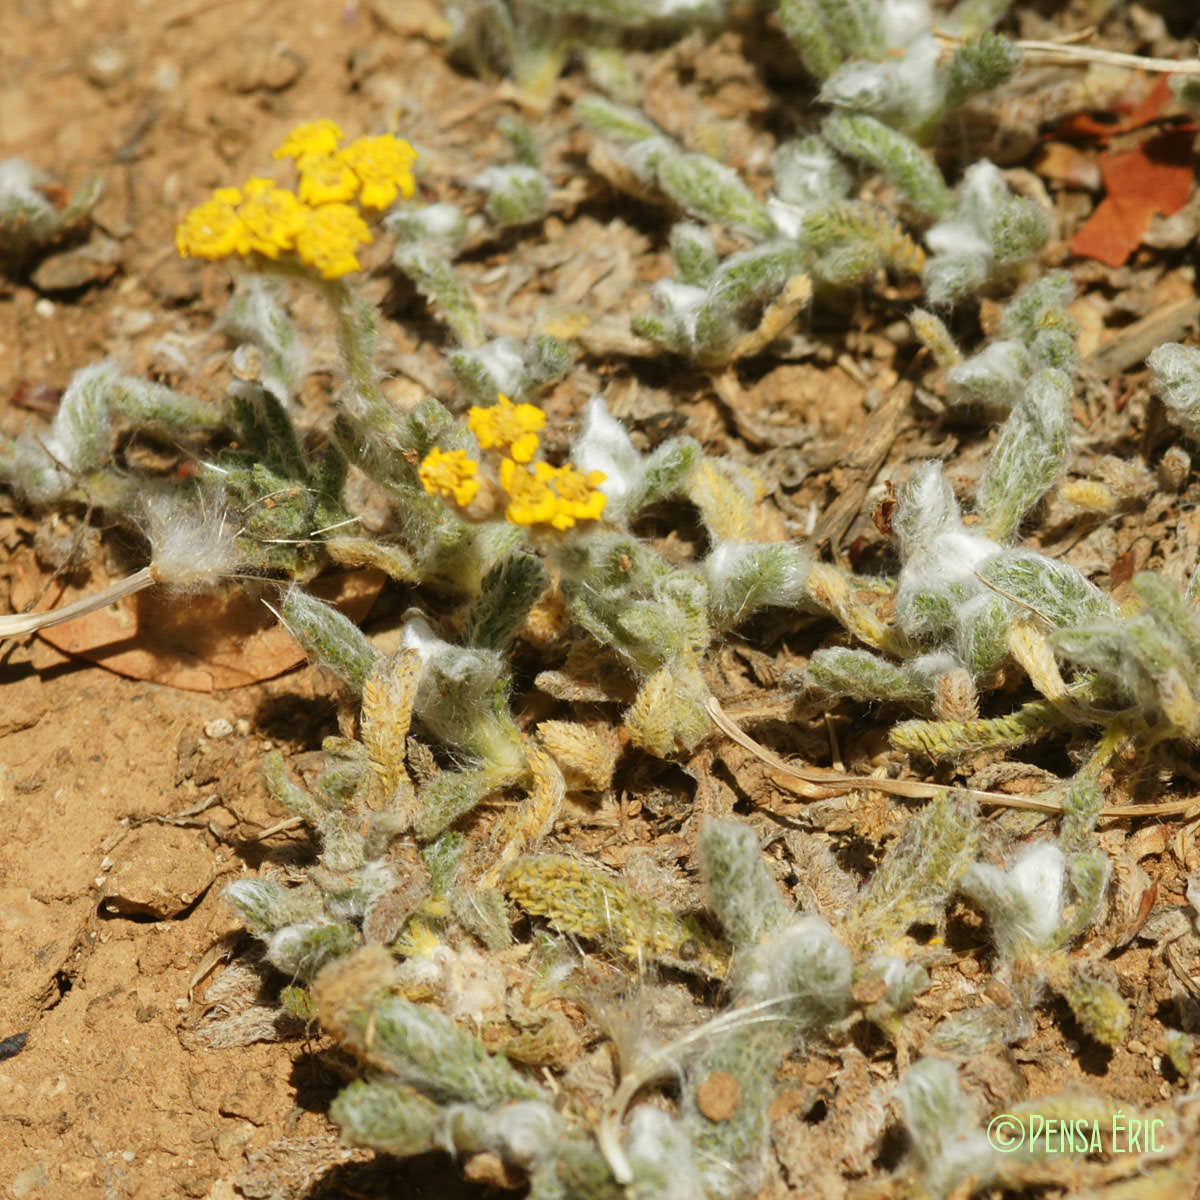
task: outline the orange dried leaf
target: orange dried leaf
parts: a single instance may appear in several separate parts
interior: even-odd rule
[[[1138,247],[1155,214],[1170,215],[1183,207],[1190,196],[1194,180],[1193,151],[1194,127],[1181,127],[1154,136],[1132,151],[1102,155],[1099,164],[1107,195],[1089,219],[1070,241],[1070,248],[1075,254],[1096,259],[1114,267],[1123,265]]]
[[[1115,105],[1105,114],[1077,113],[1063,119],[1056,128],[1056,133],[1062,138],[1096,138],[1104,141],[1116,135],[1143,127],[1156,119],[1171,95],[1168,84],[1169,74],[1160,74],[1146,96],[1137,105]],[[1102,120],[1100,116],[1107,116],[1113,119]]]

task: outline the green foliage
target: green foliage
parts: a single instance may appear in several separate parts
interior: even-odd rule
[[[757,838],[748,827],[729,821],[709,821],[702,828],[700,842],[700,858],[704,884],[710,905],[736,948],[740,949],[752,947],[784,924],[790,913],[790,908],[784,901],[778,885],[764,866]]]
[[[24,268],[34,253],[79,228],[100,198],[103,188],[102,180],[96,175],[85,180],[62,205],[55,204],[47,193],[48,177],[23,158],[0,159],[0,267],[11,270]]]
[[[985,1185],[996,1175],[996,1153],[976,1123],[971,1104],[959,1085],[955,1065],[942,1059],[924,1058],[911,1065],[900,1081],[898,1092],[911,1147],[913,1163],[925,1194],[944,1200],[957,1191],[966,1180],[972,1185]]]
[[[778,11],[783,30],[799,55],[806,69],[818,79],[827,78],[847,57],[878,57],[886,50],[878,7],[870,0],[848,0],[844,3],[834,3],[829,0],[781,0]]]
[[[804,670],[804,685],[835,695],[867,701],[889,701],[903,703],[919,708],[927,707],[934,697],[937,674],[954,667],[954,660],[947,655],[934,661],[919,659],[897,665],[867,650],[844,647],[831,647],[815,651]]]
[[[381,997],[370,1003],[357,996],[349,996],[335,1015],[346,1045],[387,1070],[398,1082],[417,1088],[438,1104],[472,1102],[486,1109],[511,1101],[542,1099],[543,1090],[521,1077],[503,1056],[489,1054],[477,1040],[458,1028],[450,1018],[430,1007],[415,1004],[397,996]]]
[[[807,582],[811,561],[807,552],[800,547],[781,543],[755,544],[724,542],[717,544],[704,563],[710,616],[715,628],[730,629],[763,606],[799,607],[805,603]]]
[[[658,170],[658,181],[664,192],[690,216],[706,221],[722,223],[761,236],[767,236],[772,230],[772,224],[764,206],[759,203],[733,170],[702,154],[682,154],[665,159]]]
[[[493,566],[483,578],[480,591],[467,614],[463,630],[463,642],[467,646],[488,650],[508,651],[529,611],[547,586],[548,578],[540,559],[529,553],[520,553],[505,559]]]
[[[967,803],[944,796],[935,799],[909,821],[901,838],[891,847],[859,897],[845,929],[852,943],[860,946],[885,947],[914,924],[939,922],[946,903],[975,856],[980,832],[975,810]]]
[[[510,165],[490,167],[475,180],[487,193],[484,209],[489,218],[501,228],[525,225],[540,220],[546,211],[550,190],[548,181],[537,167],[518,162]]]
[[[600,534],[573,548],[564,563],[563,593],[573,619],[598,642],[613,649],[640,674],[648,676],[664,666],[696,656],[708,643],[707,594],[703,582],[690,571],[673,568],[647,547],[632,538],[618,534]]]
[[[990,457],[987,469],[980,483],[977,507],[986,533],[998,541],[1007,540],[1015,534],[1023,517],[1064,472],[1069,448],[1072,390],[1070,379],[1062,372],[1048,367],[1034,374],[1005,425]]]
[[[861,160],[883,173],[904,195],[909,204],[923,216],[935,218],[947,215],[952,208],[953,197],[936,165],[914,141],[871,116],[836,113],[827,119],[822,129],[823,136],[839,151],[849,157]]]
[[[670,238],[671,251],[679,278],[683,283],[701,288],[707,284],[717,269],[719,261],[712,238],[702,226],[681,222],[672,227]]]
[[[329,605],[309,595],[299,588],[292,588],[286,593],[280,612],[281,619],[304,650],[317,664],[332,672],[355,692],[360,692],[379,657],[378,653],[353,622]]]
[[[451,263],[427,242],[396,245],[392,260],[398,269],[410,278],[423,297],[436,309],[460,345],[469,348],[480,346],[485,338],[475,304],[466,285]],[[508,203],[505,199],[500,202],[502,209]]]
[[[926,243],[934,253],[925,265],[923,279],[926,295],[935,306],[951,305],[977,290],[994,277],[1036,253],[1047,242],[1050,231],[1049,217],[1035,201],[1012,194],[997,168],[985,160],[969,166],[955,195],[952,212],[949,205],[939,214],[944,218],[927,233]]]
[[[957,47],[944,69],[944,102],[947,108],[957,107],[973,96],[999,86],[1008,81],[1019,67],[1023,57],[1020,49],[1004,37],[987,31]]]
[[[1057,631],[1050,640],[1061,655],[1097,673],[1137,706],[1144,721],[1157,728],[1157,737],[1194,737],[1200,734],[1200,667],[1195,653],[1200,645],[1200,627],[1197,616],[1172,584],[1160,575],[1142,571],[1131,581],[1141,609],[1127,617],[1105,616]]]
[[[1180,343],[1166,343],[1157,348],[1145,359],[1154,376],[1156,389],[1171,416],[1193,440],[1200,440],[1200,350]]]
[[[331,1105],[330,1118],[342,1129],[344,1138],[352,1145],[363,1146],[402,1157],[416,1156],[437,1148],[443,1122],[439,1105],[418,1092],[397,1087],[386,1081],[356,1080],[340,1092]]]
[[[302,377],[306,355],[300,336],[282,303],[278,285],[262,277],[249,276],[235,294],[220,317],[218,327],[232,339],[257,349],[261,357],[259,376],[263,388],[286,406],[294,396]]]
[[[532,401],[571,371],[570,333],[491,337],[508,318],[477,306],[455,259],[482,225],[451,203],[399,206],[384,221],[397,242],[393,258],[449,329],[447,401],[393,402],[375,360],[378,309],[345,281],[320,281],[342,353],[331,433],[294,423],[308,360],[277,262],[239,289],[220,323],[233,340],[237,381],[217,404],[128,376],[107,362],[77,374],[46,434],[0,443],[0,470],[29,501],[45,506],[96,500],[147,534],[156,580],[171,557],[212,560],[207,582],[238,571],[269,573],[284,586],[281,619],[307,653],[363,701],[358,735],[325,739],[320,769],[300,786],[278,752],[262,763],[270,799],[311,828],[315,861],[286,860],[228,888],[231,905],[290,982],[282,1003],[357,1055],[371,1074],[342,1091],[331,1112],[350,1143],[396,1154],[486,1154],[529,1177],[534,1199],[752,1196],[763,1182],[774,1080],[798,1038],[844,1040],[854,1021],[869,1020],[903,1049],[939,947],[912,938],[913,925],[941,926],[956,891],[980,909],[994,943],[993,972],[1013,985],[1013,1011],[948,1021],[935,1042],[974,1054],[1017,1039],[1047,987],[1064,996],[1089,1036],[1119,1045],[1132,1017],[1106,966],[1078,944],[1103,909],[1112,869],[1095,831],[1108,777],[1164,739],[1200,739],[1200,571],[1183,595],[1162,574],[1139,573],[1122,608],[1069,564],[1020,545],[1021,528],[1067,469],[1079,353],[1067,272],[1036,277],[1005,305],[992,342],[967,346],[971,325],[934,312],[987,291],[1001,297],[1049,235],[1048,217],[987,162],[970,165],[952,192],[926,146],[953,108],[1008,79],[1021,63],[1016,47],[987,29],[1005,5],[969,0],[943,21],[968,38],[940,57],[923,11],[866,0],[782,0],[778,20],[833,111],[815,133],[778,127],[771,188],[694,149],[701,123],[673,140],[637,110],[592,96],[574,112],[607,142],[589,160],[615,187],[691,219],[638,227],[668,243],[677,278],[660,280],[633,328],[713,374],[769,353],[816,286],[821,301],[890,273],[920,276],[924,294],[910,325],[945,377],[947,401],[1002,423],[977,483],[930,463],[913,469],[892,516],[900,577],[866,577],[818,560],[800,540],[759,541],[762,487],[734,451],[717,459],[694,437],[670,437],[645,453],[596,396],[574,437],[558,390],[529,480],[600,475],[605,508],[575,522],[506,518],[498,452],[458,414],[469,405]],[[702,822],[694,849],[702,896],[671,857],[655,864],[653,897],[636,879],[543,847],[562,814],[642,794],[646,755],[672,759],[707,786],[710,689],[724,688],[713,647],[765,606],[841,622],[840,643],[812,651],[800,679],[806,688],[914,710],[889,731],[894,749],[951,761],[1057,734],[1072,757],[1099,727],[1099,746],[1076,775],[1046,790],[1062,809],[1058,841],[988,843],[975,806],[947,792],[897,820],[899,837],[861,829],[861,887],[814,835],[790,827],[782,841],[803,913],[777,880],[755,829],[732,818]],[[569,53],[580,49],[606,78],[636,84],[640,70],[613,71],[624,30],[683,29],[724,14],[723,3],[483,0],[449,6],[457,46],[480,66],[514,72],[527,99],[544,102]],[[924,1058],[908,1069],[897,1090],[912,1148],[896,1184],[938,1197],[1005,1181],[951,1065]],[[614,1094],[557,1107],[538,1073],[560,1074],[595,1003],[594,952],[644,985],[650,1002],[597,1025],[622,1048]],[[446,635],[410,612],[389,655],[300,585],[329,564],[384,567]],[[542,131],[509,117],[500,123],[514,160],[477,175],[487,217],[519,239],[551,202]],[[694,1000],[728,1009],[655,1048],[656,968],[699,974],[713,986]],[[1200,436],[1200,353],[1182,344],[1161,347],[1147,359],[1163,402],[1192,438]],[[200,481],[146,480],[117,456],[125,430],[168,433],[201,461]],[[0,164],[0,250],[14,228],[35,249],[44,213],[5,209],[6,164]],[[469,462],[477,490],[430,482],[433,449]],[[695,513],[681,536],[651,545],[650,530],[682,501]],[[713,1080],[738,1100],[725,1115],[710,1104]],[[233,436],[205,458],[199,432]],[[582,331],[589,369],[609,370]],[[541,943],[522,966],[528,922]]]

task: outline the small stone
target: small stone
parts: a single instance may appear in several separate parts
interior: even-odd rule
[[[69,291],[107,281],[118,271],[121,258],[121,246],[113,239],[97,235],[84,245],[50,255],[42,261],[32,275],[32,282],[39,290],[47,292]]]
[[[102,905],[107,913],[123,916],[148,916],[161,920],[170,919],[186,909],[211,883],[214,875],[212,856],[196,831],[171,826],[147,825],[138,829],[118,847],[119,861],[102,887]]]
[[[270,46],[252,44],[244,47],[236,53],[224,79],[232,91],[243,94],[259,91],[276,92],[283,91],[295,83],[304,73],[307,63],[304,57],[285,44]]]
[[[1000,1008],[1006,1008],[1011,1007],[1013,1000],[1013,994],[1006,984],[994,978],[989,981],[984,990],[985,995]]]
[[[13,1178],[10,1188],[11,1195],[17,1200],[21,1200],[49,1184],[50,1180],[48,1173],[44,1164],[39,1162],[21,1172]]]
[[[434,0],[371,0],[369,7],[379,22],[393,33],[407,37],[417,36],[438,42],[446,41],[453,29]]]
[[[56,309],[54,303],[50,300],[43,297],[38,300],[34,305],[34,311],[36,315],[44,319],[50,319],[55,313]]]
[[[475,1155],[464,1165],[463,1175],[470,1182],[505,1190],[511,1190],[521,1186],[521,1177],[504,1163],[503,1159],[495,1152],[485,1151]]]
[[[122,305],[113,305],[109,312],[106,323],[108,331],[111,335],[119,337],[134,337],[151,328],[156,320],[155,314],[148,309],[140,308],[128,308]]]
[[[217,1157],[226,1162],[240,1160],[244,1155],[246,1145],[254,1135],[254,1127],[249,1121],[236,1120],[222,1125],[213,1141],[213,1147]]]
[[[171,60],[165,59],[158,62],[153,69],[151,80],[152,87],[157,91],[165,93],[173,91],[178,87],[181,79],[181,72],[179,66]]]
[[[121,83],[131,72],[131,62],[129,54],[123,46],[109,42],[94,49],[87,58],[85,73],[89,81],[101,88],[109,88]]]
[[[205,736],[213,740],[217,740],[230,736],[234,731],[234,726],[228,718],[220,717],[207,722],[204,727]]]
[[[176,306],[188,303],[201,295],[203,286],[203,264],[197,260],[169,259],[152,272],[147,281],[151,292],[163,303]]]
[[[713,1121],[722,1121],[730,1119],[737,1110],[741,1097],[741,1088],[736,1078],[728,1072],[717,1071],[710,1074],[696,1089],[696,1099],[698,1108],[704,1116]]]

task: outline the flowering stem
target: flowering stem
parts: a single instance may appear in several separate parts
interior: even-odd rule
[[[377,325],[375,309],[361,297],[345,278],[324,279],[308,265],[282,258],[260,268],[262,274],[288,280],[298,279],[316,287],[334,313],[338,345],[349,382],[348,399],[349,416],[367,433],[385,436],[395,430],[395,413],[379,388],[379,374],[373,363],[377,340]]]
[[[376,433],[389,432],[394,424],[394,412],[379,388],[379,375],[373,363],[377,340],[377,326],[374,308],[364,300],[345,279],[319,280],[320,289],[335,313],[338,342],[353,396],[352,415]]]

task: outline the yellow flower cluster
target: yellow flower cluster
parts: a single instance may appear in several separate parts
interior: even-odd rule
[[[473,407],[468,412],[468,426],[477,439],[482,449],[498,449],[508,454],[516,463],[530,463],[539,446],[538,432],[544,425],[546,417],[543,411],[528,403],[512,404],[508,397],[501,393],[496,404],[487,408]]]
[[[504,455],[499,462],[499,484],[508,497],[505,516],[512,523],[525,526],[545,524],[562,531],[571,528],[578,522],[601,518],[607,498],[597,487],[607,478],[600,470],[584,474],[571,464],[556,468],[543,461],[531,461],[539,446],[538,432],[545,424],[545,412],[530,404],[514,404],[501,393],[497,404],[486,408],[472,407],[468,414],[468,425],[483,450],[498,450]],[[424,489],[466,508],[479,492],[478,464],[462,450],[445,452],[436,446],[420,464],[419,476]]]
[[[465,507],[471,503],[479,489],[480,483],[476,477],[478,464],[469,458],[465,450],[442,451],[436,446],[423,460],[419,469],[419,478],[426,491],[431,495],[439,494],[446,499],[452,499],[461,507]]]
[[[283,253],[293,253],[304,263],[316,268],[324,278],[335,279],[360,268],[357,249],[371,240],[371,234],[353,200],[366,207],[385,208],[400,194],[410,197],[414,189],[411,167],[416,155],[408,143],[389,136],[360,138],[339,150],[343,132],[331,121],[324,120],[298,126],[275,152],[276,157],[295,157],[300,178],[298,195],[264,178],[252,178],[241,188],[222,188],[188,214],[176,230],[176,244],[181,256],[211,259],[259,254],[275,260]]]
[[[608,497],[596,488],[606,478],[603,472],[594,471],[584,475],[570,463],[556,469],[543,461],[527,466],[506,458],[500,463],[500,483],[509,496],[505,517],[514,524],[523,525],[548,524],[559,530],[569,529],[579,521],[600,519]]]
[[[343,133],[333,121],[323,120],[299,126],[274,153],[275,157],[295,158],[300,175],[299,198],[310,205],[347,202],[356,196],[364,207],[382,209],[391,205],[399,193],[410,199],[415,189],[411,169],[417,155],[408,143],[390,136],[362,137],[339,149]]]

